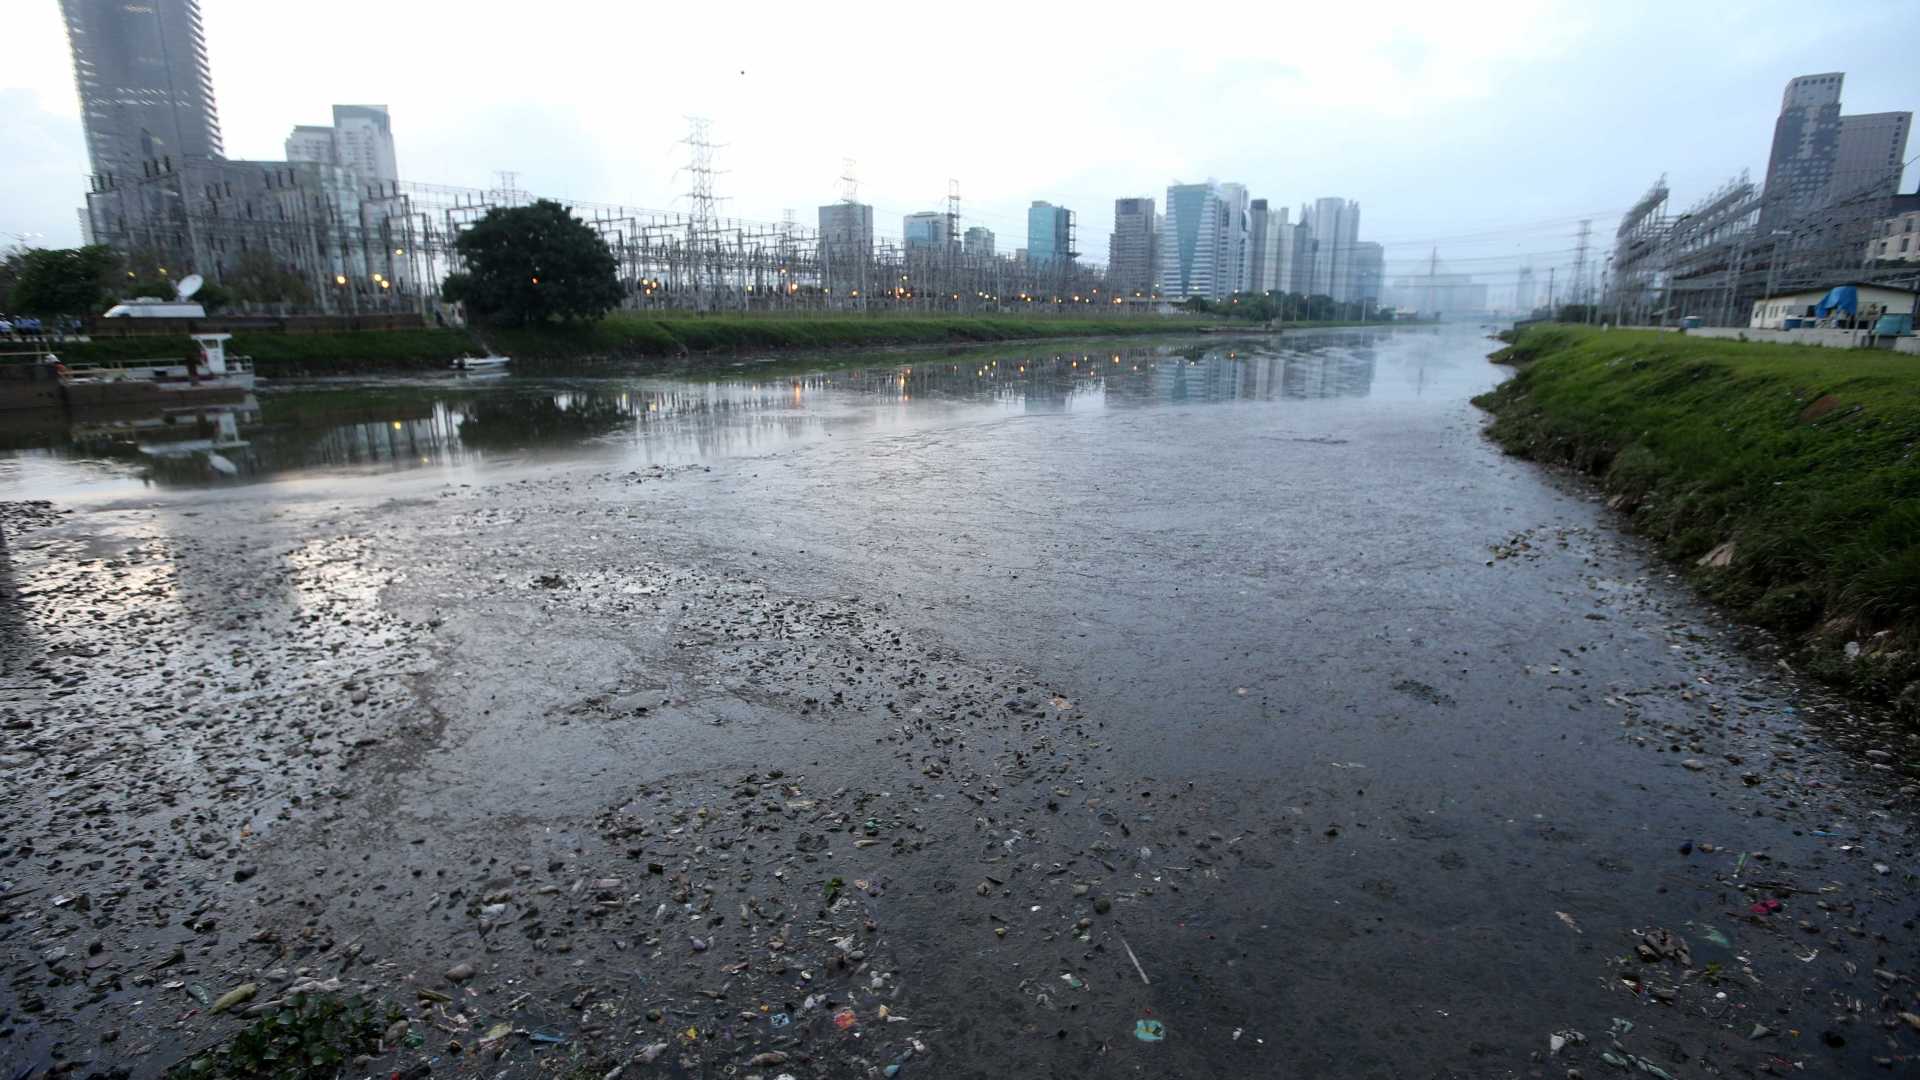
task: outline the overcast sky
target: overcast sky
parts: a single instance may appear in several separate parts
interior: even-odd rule
[[[790,208],[804,224],[838,195],[843,158],[851,158],[881,234],[899,235],[901,214],[941,206],[950,177],[960,182],[964,223],[993,228],[1002,251],[1024,245],[1025,206],[1040,198],[1078,210],[1082,252],[1104,262],[1114,199],[1210,177],[1241,182],[1278,206],[1338,195],[1362,203],[1361,238],[1387,243],[1389,279],[1425,259],[1433,245],[1453,269],[1480,274],[1498,290],[1519,263],[1568,265],[1578,218],[1592,216],[1596,245],[1608,247],[1619,215],[1666,171],[1678,210],[1745,167],[1760,180],[1783,85],[1795,74],[1844,70],[1847,113],[1920,109],[1912,0],[1850,3],[1840,19],[1803,4],[1581,3],[1456,3],[1179,5],[911,4],[852,6],[542,1],[323,0],[296,8],[257,0],[201,0],[217,101],[228,156],[278,159],[292,124],[328,122],[332,102],[389,104],[404,179],[485,188],[509,168],[527,192],[684,212],[687,115],[711,118],[726,214],[775,222]],[[12,2],[0,92],[0,243],[75,244],[87,167],[66,35],[56,0]]]

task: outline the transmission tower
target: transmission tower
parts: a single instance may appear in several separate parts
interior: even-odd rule
[[[843,167],[842,174],[839,178],[842,188],[841,196],[843,201],[849,203],[857,203],[858,196],[857,162],[852,157],[843,158]]]
[[[495,194],[496,200],[504,206],[520,206],[522,195],[517,186],[518,172],[510,170],[497,170],[496,175],[498,187]]]
[[[710,122],[707,118],[688,116],[689,136],[683,141],[689,148],[690,162],[686,170],[690,175],[688,235],[687,243],[697,310],[708,310],[718,297],[723,261],[717,203],[714,187],[713,155],[716,148],[710,139]]]
[[[1588,303],[1591,299],[1588,295],[1587,268],[1586,264],[1591,230],[1591,219],[1583,219],[1580,224],[1576,245],[1573,278],[1568,295],[1577,303]]]

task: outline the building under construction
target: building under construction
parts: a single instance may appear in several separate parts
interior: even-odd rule
[[[1910,113],[1884,113],[1853,117],[1840,115],[1840,72],[1792,79],[1784,95],[1764,186],[1756,185],[1744,171],[1678,214],[1668,212],[1669,188],[1663,175],[1622,218],[1616,232],[1610,288],[1602,302],[1618,322],[1668,324],[1691,316],[1709,325],[1745,325],[1754,302],[1766,296],[1853,283],[1911,283],[1913,268],[1879,263],[1870,256],[1870,240],[1897,209]]]

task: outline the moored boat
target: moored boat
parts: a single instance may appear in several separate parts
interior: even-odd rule
[[[494,354],[489,354],[481,357],[462,357],[454,359],[449,365],[452,370],[461,371],[481,371],[502,369],[512,362],[510,357]]]
[[[212,398],[240,396],[254,390],[256,380],[251,358],[226,356],[225,345],[232,335],[223,333],[191,334],[200,355],[186,357],[178,362],[160,359],[57,365],[63,396],[68,404],[79,406],[175,399],[179,397]]]

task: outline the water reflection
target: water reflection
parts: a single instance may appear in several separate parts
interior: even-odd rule
[[[273,387],[238,404],[115,415],[9,415],[0,442],[0,490],[20,486],[21,464],[41,464],[41,479],[62,477],[62,469],[118,470],[124,482],[184,486],[237,482],[306,470],[471,467],[489,458],[555,451],[628,453],[653,462],[674,463],[768,449],[849,429],[888,429],[928,423],[953,413],[1044,414],[1241,402],[1367,397],[1374,394],[1382,349],[1413,357],[1417,335],[1347,332],[1264,340],[1067,350],[892,354],[809,369],[790,364],[676,379],[500,377],[486,380],[430,379],[312,383]]]

